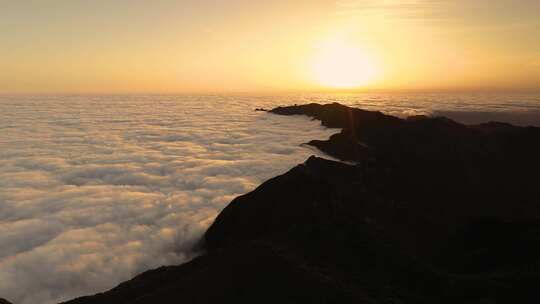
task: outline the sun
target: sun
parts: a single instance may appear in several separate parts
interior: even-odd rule
[[[363,50],[358,47],[338,42],[329,42],[320,46],[317,53],[314,58],[313,65],[313,72],[315,80],[318,84],[325,87],[341,89],[357,88],[365,86],[371,83],[377,77],[377,69],[374,60]]]

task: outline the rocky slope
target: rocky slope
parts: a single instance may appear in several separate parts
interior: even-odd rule
[[[272,113],[283,115],[310,115],[327,126],[344,129],[326,141],[314,141],[310,143],[329,154],[356,163],[351,165],[313,157],[285,174],[269,180],[252,192],[235,199],[221,212],[204,236],[205,254],[184,265],[163,267],[143,273],[107,292],[66,302],[71,304],[106,303],[207,303],[220,301],[230,303],[538,303],[537,287],[540,282],[540,190],[537,180],[540,164],[540,129],[515,127],[500,123],[466,126],[444,118],[415,117],[405,120],[374,112],[353,109],[337,104],[325,105],[312,104],[273,109]]]

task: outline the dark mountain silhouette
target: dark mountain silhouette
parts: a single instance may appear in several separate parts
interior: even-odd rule
[[[500,123],[466,126],[448,119],[419,116],[403,119],[335,104],[326,105],[311,104],[273,109],[269,112],[282,115],[308,115],[328,126],[344,129],[326,141],[313,141],[309,143],[331,155],[355,163],[346,164],[313,157],[282,175],[269,180],[250,193],[234,199],[219,215],[203,237],[205,254],[181,266],[168,266],[146,272],[104,293],[67,302],[71,304],[110,303],[254,303],[538,303],[537,289],[540,282],[540,216],[538,174],[540,167],[540,129],[517,127]]]
[[[12,304],[10,302],[4,299],[0,298],[0,304]]]

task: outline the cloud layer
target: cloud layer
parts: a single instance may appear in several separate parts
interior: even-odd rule
[[[129,98],[113,97],[95,98],[2,99],[0,127],[0,260],[0,295],[20,304],[47,303],[108,289],[138,273],[153,267],[185,261],[192,255],[189,249],[225,205],[236,196],[248,192],[265,180],[283,172],[317,152],[300,145],[314,138],[326,138],[335,131],[322,128],[319,123],[304,117],[281,117],[252,110],[257,106],[267,106],[248,99],[147,97]]]
[[[18,304],[49,303],[104,290],[145,270],[166,264],[181,263],[195,254],[189,250],[223,207],[236,196],[248,192],[265,180],[282,173],[318,152],[301,144],[313,139],[325,139],[337,130],[324,129],[319,122],[303,117],[287,117],[252,111],[257,107],[273,107],[279,105],[310,102],[338,102],[402,116],[413,114],[446,112],[469,119],[483,119],[466,113],[503,113],[509,119],[519,119],[519,114],[530,113],[529,119],[539,121],[538,100],[518,102],[520,99],[482,99],[465,102],[458,97],[391,95],[340,96],[318,95],[301,95],[288,97],[220,97],[216,96],[180,97],[135,96],[33,98],[29,97],[0,97],[0,295]],[[512,109],[504,113],[499,108]]]

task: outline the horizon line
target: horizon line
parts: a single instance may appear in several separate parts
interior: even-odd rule
[[[478,89],[349,89],[331,89],[309,90],[236,90],[226,91],[222,90],[210,91],[130,91],[113,91],[109,92],[85,91],[77,91],[53,92],[55,91],[33,92],[4,92],[0,91],[0,96],[146,96],[208,96],[213,95],[217,96],[252,95],[283,95],[306,94],[349,94],[353,95],[358,94],[505,94],[540,94],[540,88],[525,88],[519,89],[513,88],[485,89],[480,88]]]

